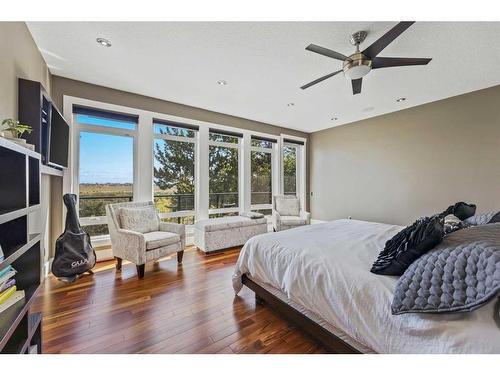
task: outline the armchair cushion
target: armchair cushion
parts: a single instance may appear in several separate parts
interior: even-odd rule
[[[281,216],[281,225],[294,226],[302,225],[306,225],[307,224],[307,220],[305,217],[297,216]]]
[[[299,216],[299,212],[300,206],[299,201],[297,198],[293,197],[291,198],[276,198],[276,211],[282,216]]]
[[[146,250],[153,250],[162,247],[177,243],[181,241],[179,234],[168,232],[154,231],[152,232],[144,233],[143,235],[146,242]]]
[[[130,230],[141,233],[153,232],[158,231],[159,227],[159,220],[158,215],[154,207],[150,207],[132,208],[126,207],[120,209],[120,224],[122,229]]]

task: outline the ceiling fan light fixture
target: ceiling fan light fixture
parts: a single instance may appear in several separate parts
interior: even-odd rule
[[[361,52],[357,52],[353,54],[348,59],[344,61],[343,66],[344,73],[349,79],[354,80],[359,79],[367,75],[371,71],[372,67],[372,61],[365,56]]]
[[[112,45],[110,41],[104,38],[98,38],[97,37],[96,42],[102,46],[107,47],[111,47]]]
[[[346,76],[351,80],[355,80],[361,78],[365,76],[371,71],[371,67],[367,65],[357,65],[359,66],[354,66],[344,71]]]

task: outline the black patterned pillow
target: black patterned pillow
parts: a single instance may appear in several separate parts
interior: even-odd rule
[[[425,217],[418,220],[398,233],[392,238],[386,242],[385,248],[381,252],[372,267],[371,272],[376,274],[400,276],[414,261],[440,243],[444,236],[444,219],[436,215],[432,217]]]
[[[464,220],[474,215],[476,210],[476,204],[468,204],[464,202],[458,202],[451,206],[450,206],[444,211],[437,216],[443,218],[451,214],[455,216],[460,220]]]

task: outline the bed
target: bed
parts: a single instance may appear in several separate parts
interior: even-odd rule
[[[263,300],[321,342],[332,352],[389,353],[500,353],[500,329],[497,324],[498,298],[473,312],[450,314],[414,314],[392,315],[390,306],[398,277],[374,275],[368,271],[387,240],[401,230],[400,226],[353,220],[337,220],[330,222],[303,227],[281,232],[264,234],[252,238],[242,248],[233,277],[233,286],[237,294],[244,284],[254,290],[259,300]]]

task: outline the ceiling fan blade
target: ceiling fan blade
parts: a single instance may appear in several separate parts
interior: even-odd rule
[[[405,21],[399,23],[390,30],[362,52],[366,57],[372,58],[376,57],[380,52],[392,42],[416,21]]]
[[[335,72],[328,74],[317,79],[301,87],[301,89],[305,89],[316,84],[325,80],[343,71],[342,70],[342,69]]]
[[[372,59],[372,69],[405,66],[426,65],[433,59],[429,58],[409,58],[387,57],[376,57]]]
[[[362,78],[358,78],[360,79],[352,80],[353,95],[359,94],[361,92],[362,82]]]
[[[339,60],[343,61],[349,59],[348,57],[342,54],[332,50],[319,46],[312,44],[308,45],[305,49],[319,54]]]

